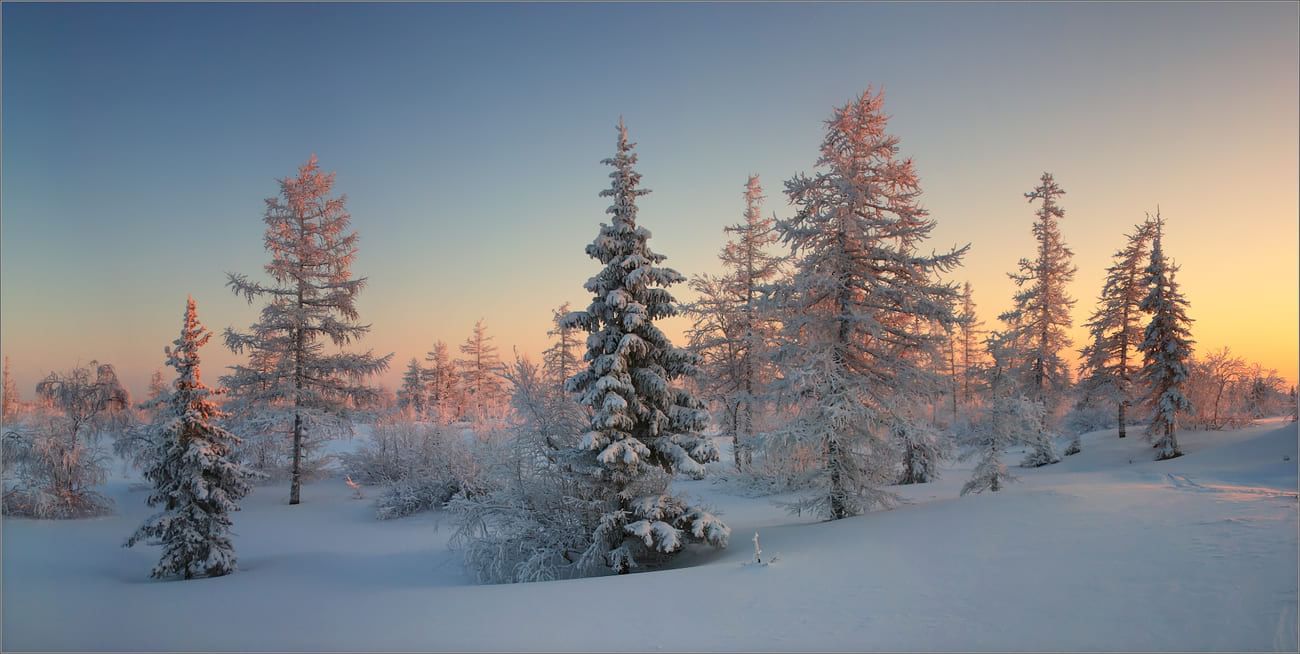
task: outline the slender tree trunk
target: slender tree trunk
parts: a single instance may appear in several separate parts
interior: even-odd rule
[[[301,412],[301,399],[304,375],[303,362],[305,347],[305,331],[300,324],[295,333],[295,368],[294,425],[292,448],[291,484],[289,505],[296,505],[300,503],[301,481],[301,470],[303,439],[303,424]],[[303,283],[300,277],[297,299],[300,315],[303,304]]]
[[[1128,401],[1127,399],[1121,399],[1118,405],[1118,432],[1119,438],[1126,438],[1126,412]]]
[[[827,461],[831,479],[830,503],[832,519],[840,519],[848,516],[845,498],[847,494],[843,477],[840,446],[837,433],[831,432],[828,437],[827,450]],[[843,278],[845,274],[841,271],[840,288],[837,299],[839,314],[839,324],[837,338],[839,347],[847,348],[850,330],[849,300],[850,302],[848,280]],[[840,236],[840,246],[843,251],[848,251],[845,235],[841,229]]]
[[[1220,382],[1213,407],[1212,425],[1217,430],[1220,426],[1218,420],[1218,414],[1220,402],[1226,383],[1227,382]]]
[[[958,383],[956,360],[956,344],[952,340],[953,335],[950,330],[949,346],[950,352],[950,375],[952,380],[951,389],[951,402],[953,425],[956,425],[958,417]]]

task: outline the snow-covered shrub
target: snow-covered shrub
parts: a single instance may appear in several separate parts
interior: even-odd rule
[[[370,439],[355,452],[339,455],[347,475],[359,484],[386,486],[374,505],[379,519],[397,518],[440,507],[458,492],[473,495],[484,492],[486,482],[479,459],[487,454],[493,442],[463,437],[448,428],[434,424],[413,422],[400,414],[377,421],[372,431]]]
[[[111,514],[113,501],[93,489],[106,481],[109,456],[100,443],[100,434],[115,434],[130,427],[133,416],[130,411],[129,399],[109,365],[88,364],[65,373],[52,373],[37,385],[37,394],[45,405],[3,434],[3,454],[7,476],[4,486],[3,509],[6,514],[45,518],[76,518]]]
[[[582,408],[558,386],[549,384],[538,367],[523,359],[517,359],[505,375],[513,386],[512,403],[516,420],[507,443],[491,451],[488,475],[498,483],[481,496],[458,494],[447,504],[460,525],[452,542],[464,550],[466,565],[484,583],[505,583],[538,581],[581,576],[578,561],[591,544],[591,536],[600,525],[601,515],[618,508],[605,497],[603,488],[590,478],[571,474],[566,465],[584,421]]]
[[[749,464],[744,470],[719,474],[720,480],[743,495],[751,497],[809,490],[816,488],[818,481],[816,473],[824,464],[824,457],[810,444],[774,436],[770,433],[761,433],[753,439],[751,448],[752,458]]]
[[[382,494],[376,501],[375,505],[377,518],[383,520],[405,517],[420,512],[441,508],[460,490],[459,484],[453,480],[430,478],[410,478],[395,482],[385,488]]]
[[[1117,414],[1113,407],[1094,404],[1076,405],[1065,416],[1062,427],[1067,434],[1075,436],[1094,431],[1112,428],[1117,426]],[[1066,451],[1067,455],[1072,453]]]
[[[77,431],[66,417],[46,409],[38,409],[36,413],[26,416],[22,422],[7,429],[3,436],[3,455],[6,471],[3,498],[3,510],[6,515],[58,519],[93,517],[112,513],[113,501],[93,488],[106,482],[109,457],[103,447]]]

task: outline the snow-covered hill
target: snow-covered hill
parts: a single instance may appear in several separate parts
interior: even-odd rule
[[[147,577],[158,552],[151,548],[121,549],[121,542],[147,514],[144,490],[131,490],[126,478],[109,483],[119,515],[84,521],[3,520],[3,650],[664,650],[1296,650],[1297,643],[1297,427],[1274,422],[1239,431],[1180,434],[1187,457],[1156,463],[1141,438],[1117,439],[1113,431],[1087,434],[1083,453],[1041,470],[1012,469],[1022,480],[1001,493],[958,498],[969,466],[948,469],[939,482],[899,489],[912,503],[891,510],[827,524],[790,516],[764,498],[739,498],[708,480],[680,483],[682,489],[719,508],[733,529],[732,548],[722,552],[699,550],[681,556],[672,569],[618,577],[507,586],[474,586],[446,542],[452,529],[435,514],[383,522],[338,479],[308,484],[301,506],[289,507],[280,486],[258,488],[234,519],[240,572],[224,578],[162,583]],[[604,619],[617,602],[659,626],[640,638]],[[766,555],[780,557],[768,567],[746,566],[757,529]]]

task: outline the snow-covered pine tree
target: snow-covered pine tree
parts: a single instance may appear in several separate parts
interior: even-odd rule
[[[759,175],[749,175],[743,195],[746,205],[742,222],[726,227],[725,231],[736,235],[725,244],[719,255],[725,271],[722,277],[698,276],[689,283],[701,296],[701,300],[687,308],[695,322],[689,333],[691,350],[699,354],[702,360],[701,383],[722,408],[724,434],[731,437],[736,468],[743,471],[751,458],[748,442],[755,433],[754,414],[765,384],[770,380],[770,351],[775,335],[774,320],[762,310],[762,289],[780,274],[783,258],[766,250],[779,239],[774,229],[774,218],[764,218],[761,209],[763,197]]]
[[[961,389],[962,403],[970,404],[974,395],[979,392],[983,377],[984,351],[982,344],[984,336],[984,322],[979,319],[973,297],[973,288],[968,280],[963,286],[960,303],[960,310],[957,316],[960,344]]]
[[[352,278],[350,267],[356,255],[357,233],[348,231],[350,220],[345,196],[330,197],[335,177],[333,173],[322,173],[313,154],[295,177],[280,179],[280,197],[266,199],[266,247],[273,257],[264,268],[273,280],[269,285],[254,281],[241,274],[228,273],[227,286],[251,303],[258,298],[267,298],[259,319],[246,333],[226,328],[224,342],[236,354],[249,354],[249,364],[231,366],[232,373],[221,378],[224,386],[235,389],[233,407],[253,423],[263,423],[265,431],[292,431],[290,505],[300,503],[304,454],[314,431],[348,424],[350,407],[373,403],[377,391],[363,382],[368,378],[387,369],[393,354],[377,357],[372,352],[327,351],[326,342],[339,349],[367,335],[371,326],[357,323],[356,297],[366,285],[366,278]]]
[[[553,311],[552,322],[554,327],[546,333],[555,339],[553,344],[543,352],[543,370],[544,376],[554,382],[555,386],[562,390],[568,378],[577,372],[580,366],[579,354],[581,345],[576,328],[565,326],[562,319],[571,312],[571,304],[566,302]]]
[[[1092,341],[1080,351],[1082,359],[1079,370],[1079,385],[1082,393],[1081,406],[1100,402],[1114,403],[1117,408],[1118,437],[1125,438],[1127,410],[1132,401],[1132,381],[1139,369],[1134,350],[1142,339],[1139,306],[1146,293],[1144,270],[1149,254],[1149,244],[1153,234],[1153,225],[1149,220],[1135,226],[1134,231],[1127,235],[1124,247],[1115,252],[1098,299],[1098,306],[1086,324]],[[1065,454],[1070,455],[1081,451],[1077,433]]]
[[[1145,358],[1141,376],[1149,390],[1147,401],[1153,412],[1147,435],[1149,439],[1155,439],[1154,447],[1158,449],[1157,461],[1182,456],[1176,437],[1178,413],[1192,411],[1192,404],[1182,392],[1188,378],[1188,363],[1192,356],[1191,321],[1186,312],[1188,303],[1181,293],[1175,278],[1179,266],[1166,262],[1162,244],[1163,220],[1158,211],[1153,220],[1154,230],[1149,264],[1145,281],[1148,291],[1139,308],[1152,316],[1139,347]]]
[[[897,481],[898,445],[891,437],[891,427],[910,404],[909,389],[936,387],[933,370],[918,353],[937,351],[943,338],[933,330],[915,328],[930,323],[951,327],[957,287],[937,280],[937,275],[957,267],[969,246],[929,256],[917,252],[936,224],[919,204],[920,184],[911,160],[897,157],[899,139],[887,133],[881,94],[868,91],[835,111],[827,126],[815,176],[798,175],[786,183],[786,193],[798,212],[775,226],[795,258],[795,271],[789,282],[779,286],[775,300],[782,306],[783,336],[778,355],[788,396],[803,404],[794,419],[771,434],[773,441],[808,445],[823,456],[824,463],[809,481],[819,493],[797,505],[836,520],[894,500],[882,487]]]
[[[1013,298],[1013,308],[1001,316],[1002,320],[1015,324],[1023,333],[1016,338],[1025,355],[1017,372],[1026,391],[1044,406],[1044,438],[1037,441],[1021,466],[1034,467],[1059,462],[1060,458],[1053,445],[1048,422],[1062,396],[1069,388],[1069,371],[1060,353],[1072,345],[1066,331],[1073,325],[1069,312],[1075,301],[1065,290],[1077,271],[1072,262],[1073,253],[1063,242],[1058,222],[1065,213],[1055,200],[1066,192],[1059,187],[1050,173],[1044,172],[1037,188],[1025,194],[1029,202],[1041,201],[1033,231],[1039,249],[1034,260],[1020,259],[1019,272],[1008,274],[1020,289]]]
[[[402,384],[397,393],[397,406],[399,410],[410,413],[413,418],[417,420],[423,419],[429,411],[426,380],[427,374],[416,358],[412,357],[402,379]]]
[[[450,356],[449,347],[440,339],[426,355],[425,360],[429,365],[425,366],[427,391],[426,396],[430,409],[436,412],[438,421],[443,424],[450,424],[460,417],[462,409],[455,365]]]
[[[0,393],[0,419],[4,424],[8,424],[16,418],[19,405],[19,399],[17,390],[11,375],[9,357],[5,355],[3,366],[3,384]]]
[[[603,565],[620,573],[628,572],[642,557],[673,554],[689,541],[702,541],[718,547],[726,546],[730,529],[710,513],[668,493],[668,485],[673,472],[703,478],[706,464],[720,456],[713,440],[700,434],[708,418],[701,402],[671,382],[696,373],[698,356],[674,346],[653,321],[679,314],[679,306],[666,288],[685,280],[676,270],[659,266],[666,257],[649,249],[650,232],[637,224],[637,198],[650,192],[640,187],[640,174],[633,169],[638,159],[620,117],[615,157],[602,161],[613,168],[610,187],[599,195],[612,198],[609,223],[602,223],[598,234],[585,252],[604,267],[584,285],[593,296],[587,310],[570,313],[562,323],[588,332],[585,368],[569,379],[567,389],[580,395],[580,402],[591,410],[590,428],[580,441],[572,468],[604,486],[603,515],[578,566],[584,569]]]
[[[485,323],[481,318],[475,325],[471,334],[460,347],[460,351],[465,357],[456,361],[460,371],[460,382],[466,394],[467,410],[477,420],[485,419],[502,408],[506,399],[504,379],[501,375],[504,369],[497,353],[497,348],[489,343],[494,337],[487,335]]]
[[[249,492],[248,473],[231,455],[238,438],[215,423],[223,414],[211,397],[216,394],[201,381],[199,349],[209,341],[211,334],[197,319],[195,302],[191,296],[187,301],[180,337],[165,349],[168,365],[176,369],[177,377],[172,387],[150,403],[155,415],[150,425],[152,449],[144,477],[154,484],[147,505],[164,507],[149,519],[124,543],[128,548],[142,541],[163,546],[163,555],[151,573],[156,579],[180,574],[185,580],[198,576],[221,576],[236,570],[236,559],[230,535],[231,512],[239,510],[237,502]]]

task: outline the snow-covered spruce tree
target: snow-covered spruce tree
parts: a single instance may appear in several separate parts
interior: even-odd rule
[[[1117,406],[1118,437],[1125,438],[1127,411],[1132,401],[1132,382],[1139,369],[1134,350],[1142,339],[1139,306],[1146,293],[1144,271],[1149,255],[1149,245],[1153,232],[1152,222],[1147,221],[1135,227],[1133,232],[1127,235],[1125,246],[1114,254],[1098,299],[1098,305],[1086,325],[1093,340],[1079,352],[1083,360],[1079,368],[1080,406],[1086,407],[1103,402]],[[1081,451],[1077,432],[1065,454],[1070,455]]]
[[[305,452],[316,433],[349,425],[349,406],[373,402],[376,392],[363,381],[387,368],[393,354],[377,357],[370,351],[359,353],[337,350],[362,338],[371,327],[357,322],[356,298],[366,284],[366,278],[352,278],[350,267],[356,255],[357,233],[348,231],[350,220],[344,196],[330,197],[335,174],[321,172],[314,154],[294,177],[279,180],[280,197],[266,199],[266,247],[272,259],[264,268],[273,281],[269,285],[254,281],[241,274],[228,273],[227,286],[250,302],[266,297],[259,320],[245,333],[226,328],[223,340],[235,354],[249,354],[249,364],[232,366],[232,372],[221,380],[225,387],[235,389],[232,405],[248,425],[261,425],[260,432],[291,432],[290,504],[299,504]]]
[[[397,406],[400,411],[408,412],[415,420],[420,420],[425,417],[429,409],[428,404],[426,379],[428,375],[414,356],[409,362],[407,369],[402,378],[402,384],[397,393]]]
[[[1055,200],[1066,192],[1057,185],[1051,174],[1044,172],[1037,188],[1025,194],[1029,202],[1042,201],[1032,230],[1039,247],[1035,259],[1020,259],[1019,272],[1008,274],[1020,289],[1013,298],[1014,306],[1000,318],[1024,332],[1016,339],[1026,352],[1018,372],[1025,390],[1045,406],[1044,431],[1047,437],[1035,444],[1021,465],[1028,468],[1060,462],[1053,444],[1048,423],[1062,397],[1069,389],[1069,371],[1060,353],[1072,345],[1066,331],[1073,325],[1069,312],[1075,301],[1067,292],[1066,287],[1073,279],[1076,269],[1072,262],[1073,253],[1062,241],[1059,224],[1065,213]]]
[[[460,371],[460,383],[466,395],[467,410],[474,419],[480,421],[496,415],[503,407],[506,398],[504,384],[501,374],[503,367],[497,353],[497,348],[489,343],[494,337],[487,335],[485,322],[480,319],[475,325],[471,334],[460,347],[460,352],[466,356],[456,361]]]
[[[775,335],[775,321],[762,309],[762,289],[780,274],[783,259],[767,250],[779,238],[773,228],[774,218],[763,218],[761,210],[763,197],[759,176],[749,175],[743,196],[746,204],[743,222],[726,227],[725,231],[736,236],[725,244],[719,255],[725,271],[721,277],[701,276],[692,279],[689,285],[701,295],[700,301],[689,306],[688,311],[695,320],[689,333],[690,349],[701,356],[701,385],[721,409],[723,432],[732,439],[735,466],[744,471],[752,457],[748,449],[755,430],[754,413],[770,377],[770,351]]]
[[[956,287],[938,280],[937,275],[957,267],[969,246],[929,256],[917,252],[936,224],[919,202],[920,186],[912,161],[898,157],[898,138],[887,134],[881,95],[868,91],[836,110],[827,125],[815,176],[798,175],[786,183],[786,193],[798,212],[775,226],[796,261],[791,281],[778,287],[775,300],[782,306],[783,336],[777,355],[787,388],[784,395],[800,403],[798,415],[767,438],[776,443],[804,443],[823,456],[823,465],[810,481],[819,493],[796,506],[837,520],[894,500],[882,487],[897,481],[898,446],[890,431],[911,403],[910,389],[936,387],[935,373],[924,359],[943,344],[941,333],[916,327],[930,322],[951,327]]]
[[[230,535],[231,512],[239,510],[237,502],[249,492],[248,473],[232,456],[237,438],[214,422],[223,415],[212,398],[215,393],[201,381],[199,349],[209,341],[211,334],[198,320],[192,296],[188,301],[179,338],[166,348],[167,362],[178,374],[171,390],[162,393],[150,403],[155,412],[149,429],[153,446],[144,476],[154,487],[146,503],[163,509],[148,519],[125,543],[128,548],[142,541],[163,546],[163,555],[151,574],[155,579],[179,575],[186,579],[201,576],[215,577],[235,571],[236,559]]]
[[[429,365],[425,366],[426,380],[426,397],[430,409],[436,413],[438,423],[449,424],[459,419],[462,409],[461,396],[455,366],[450,356],[448,346],[442,341],[437,341],[432,349],[426,355],[425,360]]]
[[[579,356],[581,345],[578,336],[579,331],[573,327],[568,327],[563,324],[563,318],[571,312],[571,304],[566,302],[553,311],[552,319],[553,327],[546,333],[555,339],[553,344],[543,352],[543,372],[545,377],[551,380],[558,389],[562,390],[567,379],[578,371],[580,364]]]
[[[1155,439],[1154,447],[1158,450],[1157,461],[1182,456],[1176,437],[1179,413],[1192,411],[1192,405],[1183,392],[1188,376],[1188,363],[1191,358],[1193,342],[1190,337],[1190,318],[1186,315],[1187,303],[1174,279],[1179,266],[1166,262],[1162,244],[1163,221],[1157,210],[1154,221],[1150,260],[1145,281],[1149,292],[1140,304],[1140,310],[1150,313],[1151,319],[1145,328],[1143,340],[1139,347],[1145,357],[1141,375],[1149,390],[1146,400],[1153,412],[1147,435],[1149,439]]]
[[[653,321],[678,314],[679,307],[666,288],[685,279],[676,271],[659,265],[666,258],[648,248],[649,231],[638,225],[636,199],[650,191],[640,188],[640,174],[633,169],[637,159],[620,118],[616,155],[602,162],[613,167],[611,186],[600,195],[612,198],[609,221],[585,251],[605,267],[584,285],[593,296],[587,310],[570,313],[562,323],[588,332],[586,367],[568,380],[567,390],[580,394],[580,402],[591,410],[590,426],[578,445],[579,456],[570,468],[601,483],[602,517],[579,561],[578,568],[606,567],[625,574],[641,560],[679,551],[687,541],[701,541],[724,548],[731,531],[713,515],[668,493],[671,473],[703,477],[706,463],[719,459],[714,440],[699,434],[708,419],[701,402],[671,382],[695,373],[699,357],[673,345]]]

